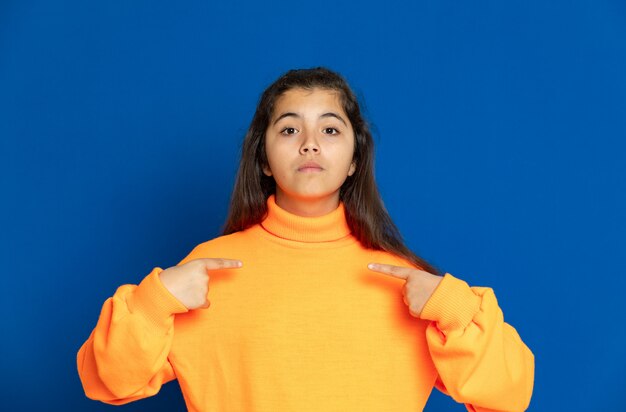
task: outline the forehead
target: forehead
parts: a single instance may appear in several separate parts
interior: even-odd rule
[[[293,88],[280,95],[276,101],[273,112],[273,116],[279,115],[283,112],[288,111],[318,111],[323,112],[332,111],[339,112],[345,115],[341,102],[341,93],[335,90],[318,88],[309,89],[297,88]]]

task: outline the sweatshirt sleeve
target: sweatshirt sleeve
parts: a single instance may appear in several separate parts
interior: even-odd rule
[[[465,404],[468,411],[482,412],[495,411],[524,411],[529,405],[534,383],[534,355],[524,343],[515,329],[504,321],[503,315],[492,289],[484,287],[469,287],[467,283],[446,273],[432,295],[423,308],[420,317],[431,321],[426,330],[426,337],[431,355],[439,375],[436,384],[437,388],[458,402]]]
[[[151,396],[159,392],[162,385],[175,378],[175,373],[168,359],[174,336],[174,315],[189,310],[165,288],[158,276],[163,269],[156,267],[137,285],[123,285],[118,288],[112,297],[108,298],[103,305],[97,324],[86,341],[79,350],[77,356],[77,367],[86,397],[116,406]]]

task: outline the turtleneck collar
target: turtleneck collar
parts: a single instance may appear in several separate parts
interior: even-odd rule
[[[345,208],[343,202],[340,201],[339,206],[331,212],[325,215],[317,217],[305,217],[296,215],[286,211],[278,206],[275,201],[275,196],[273,193],[267,200],[267,205],[268,213],[265,219],[260,224],[265,230],[278,237],[295,241],[312,243],[313,242],[327,242],[337,240],[346,237],[350,232],[345,215]]]

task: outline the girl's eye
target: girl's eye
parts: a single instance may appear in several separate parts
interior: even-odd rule
[[[323,130],[325,134],[330,134],[332,135],[340,133],[339,132],[338,130],[332,127],[328,127],[324,129]]]
[[[291,127],[285,127],[281,132],[281,134],[285,135],[289,135],[294,134],[296,133],[296,129]]]

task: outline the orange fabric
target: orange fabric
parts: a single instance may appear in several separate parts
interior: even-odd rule
[[[295,216],[277,207],[273,196],[268,199],[269,216],[260,224],[243,231],[202,243],[178,264],[204,257],[242,259],[244,267],[210,272],[209,309],[188,310],[161,284],[158,275],[162,269],[156,266],[138,285],[124,284],[104,303],[96,326],[77,354],[77,367],[87,397],[117,406],[156,394],[164,383],[177,378],[189,411],[422,411],[434,385],[474,411],[519,411],[528,408],[533,385],[534,358],[513,327],[506,324],[491,288],[472,288],[447,272],[423,310],[423,320],[411,316],[401,294],[403,280],[370,271],[366,265],[372,261],[410,267],[409,262],[382,251],[367,250],[349,233],[343,205],[327,215],[315,218]]]

